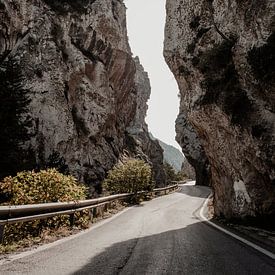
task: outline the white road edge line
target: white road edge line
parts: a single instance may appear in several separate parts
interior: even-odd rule
[[[211,196],[211,194],[206,200],[201,208],[199,213],[200,219],[219,230],[228,235],[251,247],[256,250],[264,254],[272,259],[275,259],[275,254],[255,244],[223,228],[212,222],[207,218],[206,218],[204,214],[204,210],[206,209],[208,202]]]

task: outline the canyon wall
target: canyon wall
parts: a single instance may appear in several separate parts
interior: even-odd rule
[[[29,91],[28,95],[31,100],[28,113],[32,122],[30,129],[31,139],[24,146],[33,152],[33,156],[37,167],[45,167],[50,160],[57,156],[66,163],[70,172],[80,180],[91,186],[91,192],[95,189],[100,192],[100,183],[108,171],[118,160],[125,147],[127,137],[126,128],[130,126],[136,115],[137,98],[136,83],[136,65],[129,47],[126,26],[126,9],[123,1],[115,0],[96,1],[88,0],[66,0],[62,1],[48,0],[16,0],[12,1],[0,0],[0,61],[4,62],[12,57],[19,65],[23,75],[22,84]]]
[[[153,137],[149,134],[147,125],[145,119],[147,113],[148,107],[147,102],[149,99],[151,93],[151,89],[150,82],[147,72],[145,72],[143,67],[140,63],[139,59],[136,56],[135,60],[136,68],[135,80],[136,102],[137,102],[136,107],[135,116],[127,129],[126,144],[127,151],[129,152],[132,157],[137,157],[151,164],[153,171],[155,181],[157,186],[161,187],[166,185],[166,176],[164,171],[163,162],[163,150],[160,145],[158,141],[153,139]]]
[[[209,175],[214,191],[214,203],[216,215],[231,218],[258,217],[274,217],[275,211],[275,92],[274,74],[275,22],[274,16],[275,12],[274,1],[269,0],[256,1],[242,0],[197,0],[191,1],[183,0],[166,0],[167,17],[165,33],[165,43],[164,56],[178,83],[181,95],[181,108],[177,125],[178,139],[183,148],[192,145],[196,147],[192,142],[198,140],[210,166]],[[195,134],[188,140],[184,141],[184,131],[189,131],[189,125]],[[191,157],[198,152],[189,150]]]
[[[189,163],[187,159],[185,159],[182,165],[182,172],[189,178],[187,179],[196,180],[196,173],[194,167]]]

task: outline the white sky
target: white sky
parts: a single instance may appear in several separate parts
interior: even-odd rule
[[[179,107],[178,86],[163,57],[164,26],[165,24],[165,4],[166,0],[124,0],[127,10],[127,14],[128,34],[132,51],[134,55],[138,55],[143,66],[149,75],[152,89],[151,93],[151,97],[148,103],[149,107],[148,114],[146,120],[150,130],[155,137],[180,149],[180,147],[175,140],[175,122],[178,112]]]

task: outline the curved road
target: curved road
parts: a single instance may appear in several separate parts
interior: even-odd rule
[[[174,274],[258,274],[268,275],[275,274],[275,265],[271,259],[248,247],[197,219],[194,213],[200,208],[210,192],[209,188],[196,186],[190,184],[182,186],[180,191],[166,196],[160,197],[136,207],[132,207],[101,225],[96,226],[87,232],[67,241],[5,264],[0,266],[0,274],[54,274],[58,275],[63,274]]]

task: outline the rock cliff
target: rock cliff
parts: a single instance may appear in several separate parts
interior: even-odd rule
[[[193,166],[196,173],[196,184],[201,185],[210,186],[210,172],[208,159],[206,155],[196,130],[188,120],[186,110],[182,107],[184,106],[183,97],[181,98],[180,113],[177,118],[176,123],[176,140],[180,145],[185,156],[189,163]]]
[[[216,215],[234,218],[274,216],[275,212],[275,106],[274,73],[275,23],[274,19],[275,9],[273,0],[254,1],[226,0],[196,0],[192,1],[172,0],[167,0],[167,18],[165,34],[165,45],[164,54],[167,62],[177,80],[181,94],[181,111],[177,123],[178,139],[184,148],[191,143],[198,140],[210,165],[209,175],[214,189],[214,202]],[[187,142],[182,137],[189,129],[190,124],[195,133]],[[192,158],[198,152],[188,150]]]
[[[62,1],[48,0],[0,0],[0,62],[12,57],[19,63],[23,76],[23,85],[28,90],[31,101],[28,114],[31,118],[32,124],[30,128],[31,140],[24,145],[34,152],[35,162],[38,167],[44,167],[52,158],[57,156],[68,165],[69,170],[80,180],[96,187],[100,191],[100,182],[105,177],[106,173],[117,161],[125,146],[126,130],[137,115],[136,110],[137,103],[135,83],[136,75],[136,66],[128,42],[126,24],[125,6],[121,0],[113,0],[98,1],[90,0],[66,0]]]
[[[191,164],[189,163],[187,159],[185,159],[182,165],[182,171],[189,179],[196,180],[196,175],[195,170]]]
[[[153,139],[150,135],[148,131],[148,127],[145,121],[146,116],[148,108],[147,102],[150,96],[151,92],[150,80],[149,80],[147,72],[145,72],[143,67],[140,63],[139,59],[135,58],[136,69],[135,80],[136,103],[136,107],[135,116],[127,129],[126,144],[127,151],[131,154],[129,155],[138,157],[151,164],[153,169],[154,178],[158,187],[165,186],[166,182],[166,178],[163,166],[163,150],[160,145],[158,141]]]

